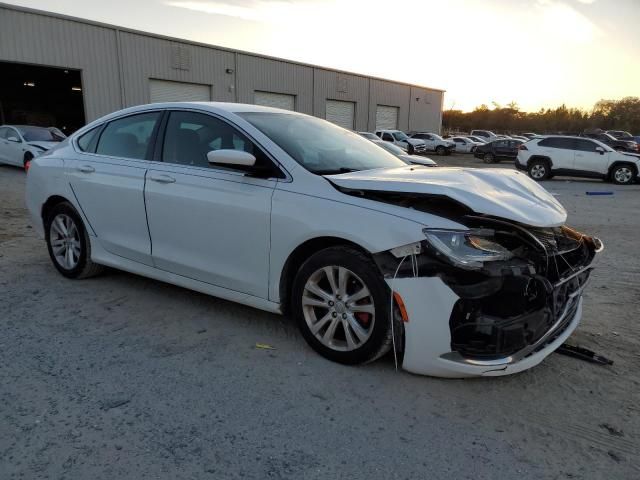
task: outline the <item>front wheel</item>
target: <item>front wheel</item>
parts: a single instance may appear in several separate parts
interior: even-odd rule
[[[392,342],[390,316],[391,298],[389,289],[378,269],[371,259],[362,252],[350,247],[331,247],[316,253],[303,264],[295,278],[292,293],[292,312],[305,339],[310,346],[324,357],[343,364],[356,364],[370,362],[384,355],[390,348]]]
[[[90,242],[86,230],[80,217],[71,204],[64,202],[53,207],[45,220],[45,233],[48,250],[51,260],[57,270],[66,277],[76,279],[87,278],[101,273],[104,267],[92,262],[90,251]]]
[[[528,170],[529,176],[533,179],[537,181],[541,181],[549,178],[550,174],[550,170],[547,162],[540,160],[535,160],[529,164]]]
[[[441,156],[444,156],[446,154],[446,150],[445,147],[441,146],[438,146],[436,149],[436,153]]]
[[[633,183],[634,172],[631,166],[625,165],[619,165],[614,168],[611,173],[611,177],[612,181],[616,184],[623,185],[627,185]]]
[[[415,150],[414,146],[410,143],[408,143],[407,146],[407,153],[410,155],[414,155],[415,151]]]
[[[31,161],[32,161],[34,157],[32,153],[30,152],[26,152],[24,156],[23,165],[25,172],[29,170]]]

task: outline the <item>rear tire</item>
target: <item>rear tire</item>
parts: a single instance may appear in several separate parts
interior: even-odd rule
[[[105,268],[101,265],[95,264],[91,259],[91,247],[89,238],[81,218],[71,204],[67,202],[62,202],[53,207],[45,219],[45,235],[48,251],[53,265],[63,276],[73,279],[79,279],[88,278],[100,274]]]
[[[495,158],[493,154],[491,153],[486,153],[483,157],[483,159],[484,163],[489,164],[493,163],[495,162]]]
[[[533,160],[529,165],[528,170],[529,176],[533,179],[537,181],[541,181],[545,180],[549,178],[551,173],[548,161],[542,160]]]
[[[392,336],[390,318],[391,295],[388,287],[378,269],[371,259],[362,252],[346,245],[321,250],[310,257],[301,267],[294,280],[291,298],[291,311],[307,343],[318,353],[328,359],[343,364],[359,364],[373,361],[388,352],[392,344]]]

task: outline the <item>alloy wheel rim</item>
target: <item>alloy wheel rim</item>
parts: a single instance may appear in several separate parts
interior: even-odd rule
[[[50,242],[53,255],[58,265],[67,270],[71,270],[77,266],[80,258],[81,248],[80,237],[80,233],[73,219],[69,216],[65,214],[58,214],[52,221],[50,229]]]
[[[324,346],[337,351],[352,351],[362,346],[371,336],[375,322],[375,308],[372,294],[364,282],[354,273],[345,267],[337,266],[326,266],[315,271],[306,282],[302,296],[302,308],[305,321],[311,332]]]
[[[626,167],[622,167],[615,172],[615,177],[618,182],[622,183],[626,183],[630,181],[632,177],[632,173],[630,169]]]
[[[544,176],[546,171],[543,165],[536,165],[532,167],[531,172],[532,177],[537,179],[545,177]]]

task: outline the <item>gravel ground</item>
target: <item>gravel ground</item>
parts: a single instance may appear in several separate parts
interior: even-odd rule
[[[363,367],[344,367],[324,360],[306,346],[291,320],[115,270],[88,281],[69,281],[58,274],[50,264],[45,245],[28,224],[24,203],[24,174],[16,168],[0,168],[0,479],[133,479],[340,478],[367,479],[466,478],[473,479],[640,478],[640,269],[639,214],[640,186],[616,187],[601,182],[554,180],[544,184],[568,208],[570,225],[601,237],[607,246],[586,295],[583,322],[570,340],[614,359],[613,367],[603,367],[555,354],[534,369],[509,377],[466,380],[442,380],[396,372],[389,357]],[[469,156],[435,157],[442,165],[485,165]],[[585,190],[613,190],[615,196],[586,197]],[[256,343],[272,344],[273,350],[256,349]]]

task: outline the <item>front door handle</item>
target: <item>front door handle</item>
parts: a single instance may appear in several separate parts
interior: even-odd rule
[[[173,183],[177,180],[169,175],[161,174],[153,174],[150,176],[150,180],[160,183],[166,183],[164,184]]]
[[[91,173],[95,172],[95,168],[89,165],[82,165],[78,167],[77,170],[84,173]]]

